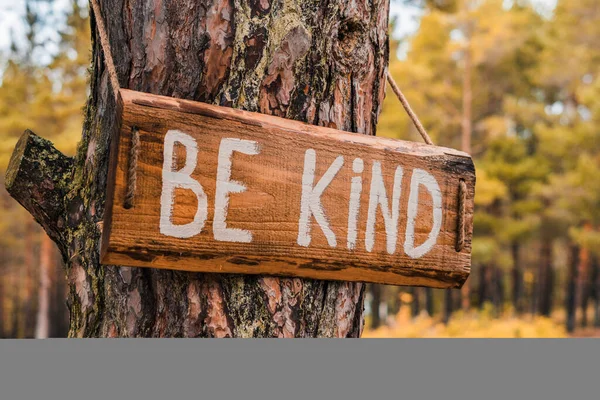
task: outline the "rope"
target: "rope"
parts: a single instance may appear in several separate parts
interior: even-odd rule
[[[387,79],[392,89],[398,98],[420,134],[425,142],[429,145],[433,145],[433,143],[417,116],[412,109],[409,104],[402,92],[399,88],[389,72],[387,74]]]
[[[115,96],[115,101],[118,102],[120,87],[107,32],[101,13],[100,6],[97,0],[90,0],[95,18],[96,24],[101,46],[104,54],[105,65],[109,75],[109,79]],[[124,208],[129,209],[133,207],[134,203],[135,195],[137,184],[137,168],[140,146],[140,142],[139,131],[137,127],[133,127],[132,132],[130,154],[127,178],[127,190],[124,202]]]
[[[137,163],[139,154],[140,144],[140,140],[139,131],[137,127],[133,127],[132,130],[131,146],[130,151],[129,165],[127,179],[127,190],[124,203],[124,208],[128,209],[132,208],[134,204],[135,194],[137,183]]]
[[[103,50],[106,68],[107,68],[111,84],[116,100],[118,99],[120,86],[119,85],[118,77],[112,56],[108,35],[102,17],[98,0],[90,0],[95,17],[96,24],[100,40],[101,46]]]
[[[465,237],[466,233],[465,224],[466,207],[467,187],[465,181],[461,179],[459,183],[458,200],[458,210],[457,237],[455,251],[460,252],[464,247]]]
[[[465,231],[466,206],[467,188],[465,181],[461,179],[459,183],[458,197],[457,228],[457,233],[455,249],[458,253],[463,250],[464,246],[466,232]],[[388,71],[387,75],[387,79],[393,91],[396,95],[418,131],[427,145],[433,145],[433,143],[419,119],[410,106],[406,98]]]

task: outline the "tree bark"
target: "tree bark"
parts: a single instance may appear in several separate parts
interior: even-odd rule
[[[120,84],[124,88],[211,103],[274,115],[373,136],[385,91],[385,76],[389,54],[387,33],[389,0],[319,2],[308,0],[259,1],[255,0],[174,1],[100,0]],[[31,177],[21,171],[8,191],[29,210],[58,244],[65,260],[69,284],[68,304],[71,315],[70,337],[106,336],[205,337],[358,337],[362,331],[364,287],[361,283],[331,282],[261,276],[217,275],[98,265],[98,246],[102,228],[110,135],[115,129],[115,103],[97,36],[93,33],[91,93],[87,106],[82,140],[77,155],[66,169],[54,168],[49,185],[27,184],[19,181]],[[56,215],[46,216],[37,202],[26,201],[34,195],[42,195],[52,200],[59,191]],[[42,146],[37,159],[39,166],[47,153],[61,160],[51,147],[35,139]],[[36,164],[36,156],[24,151],[25,158]],[[92,33],[97,31],[92,17]]]

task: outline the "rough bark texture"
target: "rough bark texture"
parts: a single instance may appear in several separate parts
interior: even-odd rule
[[[53,147],[52,143],[27,130],[19,140],[13,153],[7,169],[5,184],[8,192],[26,208],[54,241],[59,244],[64,254],[67,250],[67,241],[66,232],[67,224],[64,200],[71,184],[72,166],[73,160],[65,156]],[[24,255],[29,258],[33,255],[30,251]],[[26,242],[31,244],[31,239]]]
[[[130,89],[245,109],[373,136],[383,98],[388,55],[388,0],[372,1],[263,0],[168,1],[100,0],[121,86]],[[360,335],[363,324],[364,285],[267,277],[199,274],[99,265],[98,254],[104,208],[109,139],[116,126],[114,99],[99,44],[94,41],[90,97],[88,102],[82,140],[75,161],[59,157],[46,142],[32,162],[42,165],[52,156],[68,163],[63,167],[48,166],[47,180],[37,176],[19,176],[10,192],[31,212],[58,244],[66,262],[70,290],[68,302],[71,313],[70,336],[267,337],[355,337]],[[29,201],[37,194],[55,205]],[[28,144],[41,139],[29,134]]]

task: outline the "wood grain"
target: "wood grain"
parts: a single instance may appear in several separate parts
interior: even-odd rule
[[[112,151],[101,255],[102,264],[110,264],[210,272],[259,274],[446,288],[462,286],[470,271],[473,205],[475,172],[470,156],[457,150],[417,143],[354,134],[261,114],[121,89],[121,129]],[[193,137],[198,144],[198,164],[191,176],[201,184],[208,199],[208,214],[203,230],[198,235],[184,239],[162,235],[159,230],[164,138],[168,130],[179,130]],[[435,246],[421,258],[411,258],[403,252],[411,176],[415,168],[424,170],[436,179],[442,195],[442,227]],[[232,154],[231,179],[243,183],[247,191],[230,195],[226,226],[252,232],[252,243],[238,243],[214,240],[213,223],[219,146],[223,138],[234,138],[258,142],[260,151],[258,155]],[[311,217],[311,241],[308,247],[297,245],[305,154],[309,148],[316,153],[315,185],[338,156],[344,157],[344,164],[321,197],[322,207],[337,241],[336,248],[331,247],[317,222]],[[381,163],[385,187],[390,208],[395,169],[399,166],[403,168],[396,249],[393,255],[386,250],[386,231],[381,209],[376,208],[375,243],[371,252],[366,250],[365,239],[373,162]],[[141,148],[138,159],[135,207],[124,209],[132,130],[134,126],[139,130]],[[356,247],[351,251],[346,247],[351,179],[357,176],[362,178]],[[433,224],[431,195],[420,185],[418,192],[419,203],[415,229],[415,245],[426,241]],[[197,208],[197,197],[189,190],[175,189],[172,222],[184,225],[192,220]],[[460,179],[467,183],[464,247],[456,252],[458,197]],[[178,170],[185,164],[186,154],[184,147],[176,146],[174,159]],[[357,158],[364,160],[364,172],[359,174],[352,172],[352,162]]]

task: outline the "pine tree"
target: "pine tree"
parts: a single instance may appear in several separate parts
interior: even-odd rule
[[[24,20],[26,31],[25,45],[20,47],[13,43],[0,88],[0,172],[2,183],[9,156],[18,138],[26,128],[43,130],[56,145],[68,154],[73,154],[80,134],[83,120],[82,108],[85,103],[87,70],[89,64],[90,42],[87,12],[74,0],[67,13],[65,27],[58,42],[59,52],[51,58],[49,65],[41,64],[39,55],[47,49],[39,33],[44,25],[49,23],[49,15],[41,13],[38,2],[29,1],[26,5]],[[29,234],[29,240],[25,239],[27,229],[32,223],[31,217],[14,201],[9,201],[3,183],[0,195],[4,212],[12,217],[0,220],[0,247],[4,256],[0,271],[7,281],[14,278],[23,289],[18,296],[5,291],[0,293],[6,307],[10,304],[10,313],[18,319],[19,330],[14,330],[15,334],[33,336],[38,298],[41,302],[41,293],[36,293],[40,264],[38,257],[41,229],[36,225]],[[18,270],[26,272],[22,279],[16,279]],[[51,262],[56,263],[56,258],[49,254]],[[53,302],[65,300],[52,298],[48,300]],[[24,263],[28,269],[17,268]],[[49,308],[56,308],[56,304],[50,303]],[[20,314],[14,310],[24,310]],[[9,302],[7,296],[13,296]],[[28,256],[31,260],[26,262]]]

